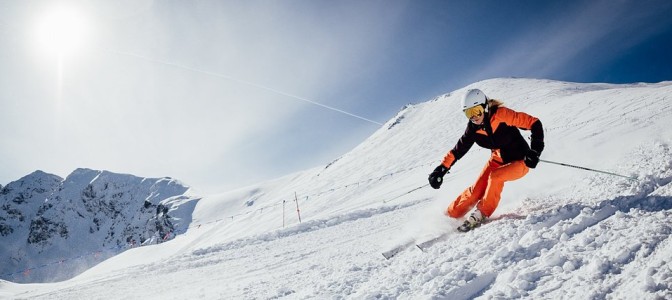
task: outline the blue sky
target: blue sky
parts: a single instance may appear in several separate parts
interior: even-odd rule
[[[4,137],[0,153],[0,184],[5,184],[38,169],[65,177],[78,166],[150,177],[174,176],[206,193],[220,192],[304,169],[326,165],[359,144],[408,103],[423,102],[476,81],[497,77],[529,77],[581,82],[655,82],[672,80],[672,1],[177,1],[126,0],[122,1],[6,1],[0,2],[0,134]],[[40,22],[62,6],[75,12],[83,32],[76,49],[58,58],[35,41]],[[371,122],[336,111],[350,112]]]

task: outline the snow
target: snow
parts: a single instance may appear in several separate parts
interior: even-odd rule
[[[120,298],[165,299],[507,299],[672,299],[672,240],[672,191],[671,108],[672,82],[652,84],[584,84],[532,79],[493,79],[474,84],[424,103],[409,105],[364,142],[326,167],[319,167],[220,195],[206,196],[196,203],[188,230],[169,242],[132,249],[113,257],[67,281],[44,284],[20,284],[0,280],[0,298],[33,299],[97,299]],[[635,180],[542,163],[521,180],[507,183],[494,220],[469,233],[458,233],[453,230],[459,221],[442,216],[443,209],[465,188],[473,182],[490,153],[475,146],[453,168],[439,191],[426,187],[426,177],[463,133],[466,120],[457,107],[462,93],[471,86],[481,88],[489,96],[503,100],[507,107],[537,116],[544,122],[547,146],[541,158],[637,177]],[[381,253],[401,243],[446,232],[450,234],[423,252],[412,246],[386,261]],[[302,222],[297,219],[297,199]]]
[[[183,232],[181,226],[189,225],[195,204],[199,199],[190,195],[190,189],[179,182],[169,178],[142,178],[130,175],[84,169],[77,169],[65,179],[39,171],[33,173],[9,184],[0,191],[0,250],[0,277],[22,283],[63,281],[69,279],[108,258],[140,243],[156,243],[164,240],[168,232]]]

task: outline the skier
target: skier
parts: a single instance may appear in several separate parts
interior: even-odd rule
[[[502,190],[505,182],[519,179],[526,175],[530,168],[535,168],[539,161],[539,157],[544,148],[543,128],[540,120],[525,113],[515,111],[505,107],[501,101],[488,98],[480,89],[469,89],[462,99],[462,108],[469,121],[465,132],[454,147],[444,158],[442,163],[430,174],[428,179],[431,186],[435,189],[439,189],[443,181],[443,176],[448,173],[453,164],[467,153],[474,143],[484,148],[491,149],[491,156],[475,183],[460,194],[448,207],[444,213],[448,216],[454,218],[460,218],[467,214],[475,205],[477,209],[465,220],[464,225],[458,226],[458,231],[465,232],[477,227],[493,214],[500,200]],[[531,145],[529,146],[520,133],[519,129],[531,130]]]

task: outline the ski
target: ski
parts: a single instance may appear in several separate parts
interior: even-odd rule
[[[445,232],[437,236],[427,239],[423,240],[415,239],[411,241],[400,244],[396,246],[391,249],[381,253],[387,261],[401,252],[415,245],[415,247],[424,252],[429,248],[439,242],[446,240],[449,235],[456,234],[463,234],[472,231],[481,226],[486,225],[494,221],[502,219],[523,219],[526,217],[516,214],[506,214],[491,218],[487,219],[479,226],[471,229],[467,231],[461,231],[456,228],[454,231]]]
[[[390,259],[399,253],[415,244],[415,241],[409,241],[409,242],[398,245],[387,251],[381,253],[386,260]]]
[[[442,240],[451,233],[443,233],[442,235],[436,236],[432,238],[421,241],[415,240],[405,243],[396,246],[391,249],[381,253],[386,260],[388,260],[395,256],[399,253],[405,250],[414,246],[424,252],[429,247]]]
[[[433,238],[423,240],[420,242],[417,238],[404,243],[398,245],[389,250],[382,252],[382,255],[388,260],[395,256],[399,253],[415,245],[415,246],[424,251],[419,245],[428,247],[429,245],[434,243],[438,241],[449,233],[444,233],[440,235],[432,237]]]
[[[516,214],[504,214],[506,215],[501,215],[497,217],[487,219],[478,226],[470,229],[466,231],[462,231],[457,227],[455,232],[447,232],[440,235],[431,239],[421,242],[416,243],[416,247],[422,251],[422,252],[426,252],[426,249],[437,243],[446,239],[446,237],[452,234],[463,234],[475,230],[480,227],[484,225],[488,224],[494,221],[502,219],[523,219],[526,217]]]
[[[426,249],[439,242],[443,240],[449,235],[452,233],[445,233],[431,239],[416,243],[416,247],[423,252],[426,252]]]
[[[492,220],[487,220],[475,228],[472,228],[466,231],[462,231],[459,227],[453,232],[454,231],[444,233],[436,237],[420,242],[416,243],[416,247],[422,251],[422,252],[426,252],[426,249],[441,241],[445,240],[447,236],[454,234],[463,234],[468,232],[474,230],[482,225],[489,223]]]

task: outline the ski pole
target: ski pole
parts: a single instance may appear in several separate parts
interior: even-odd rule
[[[556,162],[540,159],[539,161],[563,166],[575,168],[590,171],[606,174],[616,176],[623,177],[628,179],[637,181],[638,180],[634,177],[627,176],[613,173],[604,171],[597,170],[579,166]]]
[[[393,200],[395,200],[401,197],[411,193],[415,191],[423,188],[429,186],[429,184],[425,184],[425,185],[415,188],[407,192],[392,199],[382,201],[385,203],[389,202]]]

